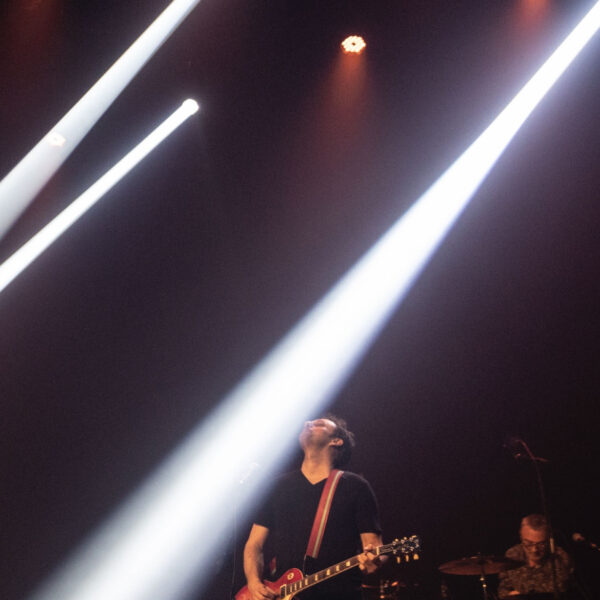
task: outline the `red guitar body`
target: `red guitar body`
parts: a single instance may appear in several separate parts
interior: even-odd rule
[[[290,569],[283,574],[277,581],[273,582],[266,580],[262,582],[278,596],[281,588],[281,587],[299,580],[303,578],[302,572],[298,569]],[[235,600],[251,600],[251,596],[247,586],[244,586],[235,596]],[[291,594],[283,597],[287,600],[292,600]]]

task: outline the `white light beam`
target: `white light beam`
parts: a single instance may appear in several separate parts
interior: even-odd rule
[[[273,470],[294,442],[301,421],[324,406],[341,386],[411,286],[444,237],[526,118],[600,26],[600,5],[599,1],[500,115],[410,209],[226,398],[214,415],[199,426],[134,497],[86,545],[34,600],[98,600],[109,597],[120,600],[151,600],[153,589],[160,589],[163,600],[181,598],[190,579],[209,576],[216,547],[226,527],[223,509],[235,497],[241,507],[250,503],[271,480]],[[263,466],[248,491],[241,493],[232,474],[237,473],[252,460]]]
[[[102,115],[145,64],[201,0],[174,0],[89,90],[0,182],[0,239],[2,237]]]
[[[189,117],[198,111],[198,105],[194,100],[188,99],[171,115],[115,165],[36,234],[27,242],[0,265],[0,292],[68,228],[91,207],[124,176],[172,132]]]

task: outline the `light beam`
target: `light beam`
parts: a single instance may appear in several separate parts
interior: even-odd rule
[[[27,242],[0,265],[0,292],[68,228],[91,207],[124,176],[191,115],[198,111],[198,105],[194,100],[188,99],[170,116],[89,188]]]
[[[223,507],[233,498],[246,507],[270,482],[272,472],[295,441],[293,435],[307,416],[321,409],[337,392],[410,287],[470,199],[527,117],[600,26],[600,5],[599,1],[515,98],[462,155],[272,351],[226,398],[217,411],[190,435],[157,473],[54,579],[35,600],[148,599],[159,596],[167,600],[182,597],[186,583],[195,577],[200,581],[210,572],[217,541],[226,529]],[[252,459],[264,467],[244,492],[240,492],[235,475]],[[152,593],[159,581],[161,594]],[[178,577],[181,584],[177,590],[173,580]]]
[[[52,176],[107,109],[145,64],[201,0],[174,0],[92,87],[4,178],[0,183],[0,239],[4,235],[45,184]]]

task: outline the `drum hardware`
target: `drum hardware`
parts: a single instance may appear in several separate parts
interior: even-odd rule
[[[398,590],[399,582],[385,579],[381,579],[378,584],[362,584],[363,598],[375,600],[396,600],[398,597]]]
[[[486,576],[508,570],[523,566],[526,563],[499,556],[485,555],[477,554],[479,555],[459,559],[447,562],[438,567],[439,571],[446,574],[456,575],[479,576],[484,600],[490,600],[490,593],[487,586]]]

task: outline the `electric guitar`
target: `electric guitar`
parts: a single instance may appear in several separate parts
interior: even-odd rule
[[[298,594],[306,589],[344,572],[358,565],[358,554],[321,571],[306,576],[298,569],[287,570],[275,583],[264,579],[263,584],[277,594],[280,600],[292,600]],[[388,554],[392,554],[398,557],[398,562],[407,562],[418,559],[421,542],[419,536],[414,535],[400,539],[395,539],[391,544],[381,545],[370,552],[377,556]],[[246,585],[235,596],[235,600],[251,600],[251,595]]]

